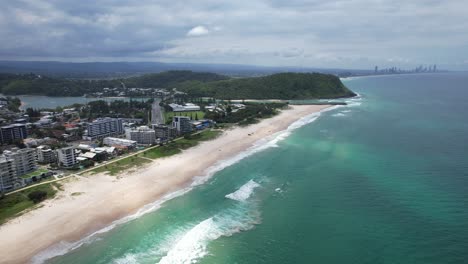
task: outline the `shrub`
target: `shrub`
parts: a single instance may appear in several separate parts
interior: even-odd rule
[[[43,191],[34,191],[28,194],[28,198],[35,203],[38,203],[46,199],[47,195],[47,192]]]

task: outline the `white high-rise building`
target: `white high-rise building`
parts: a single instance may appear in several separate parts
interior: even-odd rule
[[[45,164],[52,163],[56,162],[57,158],[56,156],[56,152],[51,149],[51,148],[47,146],[42,145],[36,148],[37,152],[37,159],[39,163]]]
[[[136,141],[139,144],[145,145],[149,145],[154,144],[156,139],[156,135],[155,130],[150,128],[147,126],[141,126],[135,129],[127,129],[126,132],[126,138],[130,140]]]
[[[101,139],[105,137],[119,135],[124,133],[123,120],[118,118],[99,118],[92,122],[87,124],[85,133],[83,137],[84,139],[89,140]]]
[[[6,157],[2,155],[1,157],[0,155],[0,192],[1,192],[13,189],[15,186],[15,184],[18,180],[18,176],[17,178],[15,167],[14,160]]]
[[[25,148],[27,149],[21,149],[15,148],[13,149],[4,151],[4,156],[9,159],[12,159],[14,162],[16,174],[18,176],[24,175],[37,169],[37,154],[35,149]]]
[[[59,165],[61,165],[63,167],[68,168],[72,167],[78,163],[77,160],[77,156],[78,156],[75,152],[75,148],[71,147],[65,147],[67,148],[62,148],[57,150]]]

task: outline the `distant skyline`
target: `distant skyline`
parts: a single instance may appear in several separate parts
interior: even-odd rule
[[[145,61],[242,64],[254,65],[364,69],[373,69],[377,65],[381,67],[414,68],[420,65],[436,65],[439,69],[468,70],[468,3],[463,0],[442,1],[434,0],[396,1],[366,0],[309,1],[299,0],[222,1],[210,0],[188,1],[175,0],[141,1],[107,0],[98,1],[86,0],[21,0],[3,2],[0,11],[0,60],[47,60],[77,62],[98,61]]]

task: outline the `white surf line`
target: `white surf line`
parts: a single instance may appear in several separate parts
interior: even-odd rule
[[[85,244],[93,243],[92,242],[96,235],[108,232],[117,226],[123,224],[140,217],[148,213],[158,210],[161,206],[161,204],[172,199],[183,195],[191,190],[195,187],[204,183],[210,179],[215,173],[240,161],[247,157],[272,147],[278,147],[277,143],[290,135],[292,131],[315,121],[322,113],[334,110],[341,105],[337,105],[324,109],[301,118],[290,125],[287,129],[278,132],[264,139],[262,139],[254,143],[253,146],[229,159],[219,161],[214,165],[206,169],[204,175],[194,177],[191,186],[166,195],[154,202],[144,206],[136,213],[112,222],[110,225],[95,232],[78,241],[72,243],[63,241],[56,244],[43,251],[39,252],[32,260],[32,264],[40,264],[51,258],[64,255],[71,251],[76,249]]]

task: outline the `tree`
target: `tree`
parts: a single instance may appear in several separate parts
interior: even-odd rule
[[[86,168],[93,166],[94,166],[94,161],[90,160],[85,160],[81,162],[81,165]]]
[[[37,190],[39,191],[34,191],[28,194],[28,198],[35,203],[38,203],[46,199],[47,195],[47,192]]]
[[[19,107],[21,106],[21,102],[20,99],[16,97],[12,98],[13,97],[8,97],[6,98],[8,102],[7,108],[11,111],[15,112],[19,112]]]

